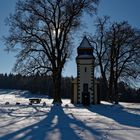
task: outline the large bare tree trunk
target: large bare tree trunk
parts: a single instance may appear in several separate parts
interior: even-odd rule
[[[104,89],[103,89],[105,92],[106,100],[108,100],[108,84],[105,72],[103,68],[103,64],[102,63],[101,58],[101,57],[97,59],[99,59],[99,63],[101,74],[103,79]]]
[[[118,104],[119,100],[118,102],[118,88],[117,79],[115,79],[114,82],[114,87],[115,91],[114,98],[115,104]]]
[[[56,103],[61,104],[62,103],[61,96],[61,72],[54,72],[53,75],[53,104],[58,104]]]
[[[114,98],[115,104],[118,104],[119,103],[118,90],[118,69],[119,71],[118,64],[118,59],[120,52],[120,46],[118,46],[115,52],[116,52],[116,58],[115,59],[116,65],[115,69],[116,67],[115,71],[115,75],[114,78],[115,76],[114,83],[114,90],[115,88]]]
[[[113,57],[114,53],[114,48],[111,48],[110,57],[110,72],[109,85],[108,98],[112,103],[114,99],[113,95],[114,91],[113,92],[114,88],[114,68],[113,70],[114,62],[114,55]]]
[[[109,88],[108,93],[108,97],[107,97],[110,102],[113,102],[114,98],[113,100],[113,90],[114,84],[112,76],[111,75],[109,82]]]

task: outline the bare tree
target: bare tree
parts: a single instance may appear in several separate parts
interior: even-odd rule
[[[115,103],[118,103],[118,81],[121,80],[128,82],[128,79],[133,79],[138,77],[140,73],[140,66],[139,64],[140,60],[138,56],[140,55],[140,33],[139,29],[134,28],[126,22],[120,22],[118,23],[116,22],[108,24],[108,19],[109,18],[105,17],[103,19],[99,18],[97,21],[98,24],[96,26],[97,28],[97,32],[95,36],[91,38],[91,42],[94,42],[95,46],[95,51],[98,61],[97,59],[100,69],[101,75],[108,90],[107,100],[115,101]]]
[[[95,23],[96,31],[94,36],[89,36],[90,42],[93,44],[94,48],[94,54],[96,58],[95,60],[96,62],[95,61],[96,66],[94,67],[99,68],[100,74],[101,74],[101,78],[103,79],[104,90],[106,97],[107,95],[106,99],[108,100],[108,95],[107,97],[108,89],[108,73],[107,69],[109,64],[109,60],[108,53],[109,49],[106,43],[107,27],[109,25],[108,21],[109,23],[109,18],[108,16],[104,16],[106,17],[100,18],[98,17]]]
[[[123,22],[117,23],[113,23],[108,32],[107,35],[108,44],[110,48],[110,67],[109,69],[110,73],[110,77],[109,84],[110,94],[115,101],[115,103],[118,103],[118,88],[117,84],[119,79],[123,79],[127,77],[127,80],[133,77],[133,78],[137,78],[139,76],[140,72],[139,67],[140,69],[138,62],[140,62],[138,55],[140,52],[140,33],[138,29],[134,28],[126,22],[125,21]],[[114,92],[113,90],[114,88]]]
[[[37,72],[37,71],[45,73],[49,71],[53,74],[52,75],[54,86],[54,99],[53,103],[57,102],[61,103],[61,77],[62,69],[66,61],[70,54],[72,47],[71,48],[72,35],[72,31],[80,25],[80,19],[82,16],[84,11],[86,11],[93,14],[95,11],[99,0],[29,0],[23,1],[19,0],[16,5],[15,14],[9,16],[8,23],[10,27],[9,33],[10,33],[8,37],[5,37],[8,51],[9,50],[15,49],[17,46],[19,53],[17,56],[17,62],[15,65],[15,70],[20,72],[23,74],[29,74]]]

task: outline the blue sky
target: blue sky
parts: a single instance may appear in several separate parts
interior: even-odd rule
[[[100,3],[98,9],[98,15],[100,16],[107,15],[111,17],[111,21],[117,21],[128,20],[129,23],[134,26],[140,28],[140,0],[100,0]],[[7,16],[12,12],[14,11],[15,4],[17,0],[0,0],[0,38],[8,33],[8,27],[6,26],[5,25],[4,21]],[[4,44],[1,39],[0,42],[0,73],[10,73],[12,70],[12,68],[16,60],[14,56],[17,54],[15,53],[8,53],[4,51]],[[81,38],[77,38],[77,42],[75,44],[75,49],[73,50],[73,54],[70,61],[69,60],[65,66],[63,73],[64,76],[76,76],[76,66],[75,62],[76,50],[76,46],[77,48],[81,40]],[[86,31],[93,31],[94,33],[94,21],[96,17],[95,15],[94,19],[92,19],[89,17],[83,18],[85,19],[86,27],[83,32]]]

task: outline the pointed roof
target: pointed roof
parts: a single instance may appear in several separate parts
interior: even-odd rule
[[[85,36],[79,46],[78,49],[82,49],[83,47],[83,49],[86,48],[84,49],[88,48],[92,48],[92,47],[89,42],[86,36]]]

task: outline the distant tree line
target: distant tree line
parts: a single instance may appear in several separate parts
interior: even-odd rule
[[[41,75],[37,74],[33,76],[23,76],[20,74],[15,74],[17,75],[11,74],[0,74],[0,88],[3,89],[13,89],[24,90],[28,90],[33,93],[36,94],[45,94],[49,96],[49,97],[53,97],[53,83],[52,78],[51,76]],[[70,98],[71,92],[71,82],[72,78],[68,77],[63,77],[61,82],[62,82],[61,96],[64,98]]]
[[[118,83],[118,101],[121,102],[131,102],[140,103],[140,88],[133,88],[129,85],[126,83],[121,81],[121,82]],[[100,82],[100,96],[101,100],[104,100],[108,101],[106,97],[106,93],[105,88],[106,88],[104,84],[104,80],[101,78],[96,79]]]
[[[51,76],[37,74],[33,76],[23,76],[20,74],[15,74],[17,75],[11,74],[0,74],[0,88],[3,89],[13,89],[24,90],[28,90],[33,93],[36,94],[44,94],[50,96],[48,97],[53,97],[53,84]],[[119,82],[118,87],[119,97],[119,101],[128,102],[140,102],[140,88],[138,89],[133,88],[123,82]],[[61,94],[63,98],[70,98],[71,94],[71,81],[74,79],[71,77],[63,77],[61,82],[63,86],[61,88]],[[100,83],[101,101],[106,99],[106,93],[104,90],[104,82],[102,78],[99,78],[95,80],[98,80]]]

